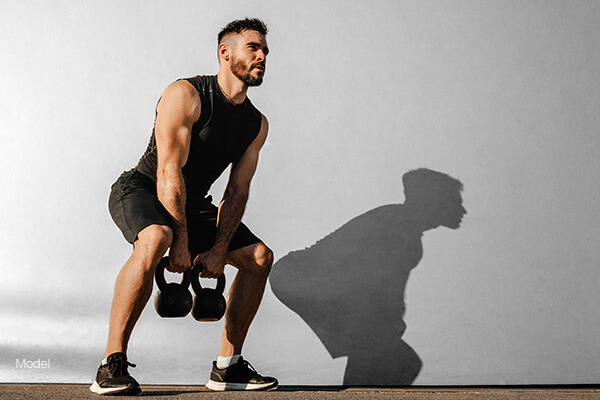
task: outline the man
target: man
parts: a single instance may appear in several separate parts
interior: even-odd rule
[[[260,85],[264,75],[268,49],[266,41],[267,27],[258,18],[232,21],[218,35],[219,73],[215,76],[200,76],[176,81],[167,87],[157,105],[155,123],[149,146],[135,168],[122,174],[112,187],[109,205],[111,216],[127,240],[135,245],[132,254],[117,277],[111,312],[107,350],[90,390],[99,394],[136,394],[141,391],[138,383],[128,374],[127,346],[133,328],[152,293],[154,270],[169,247],[169,271],[181,273],[198,262],[204,266],[201,277],[216,278],[223,274],[225,264],[236,266],[238,272],[229,292],[225,324],[219,356],[213,365],[207,388],[214,390],[262,390],[275,388],[278,384],[276,378],[260,376],[241,356],[242,347],[249,327],[259,307],[273,259],[272,251],[240,221],[248,198],[250,183],[257,166],[259,153],[267,138],[268,120],[255,108],[246,96],[248,87]],[[207,194],[211,185],[231,163],[232,167],[226,190],[218,208],[211,203],[212,199]]]

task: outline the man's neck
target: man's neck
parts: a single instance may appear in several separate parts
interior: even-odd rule
[[[224,93],[233,103],[237,104],[241,104],[246,99],[246,95],[248,87],[244,83],[231,73],[220,70],[217,76],[217,80],[219,85],[221,89]]]
[[[431,215],[431,211],[426,210],[421,207],[417,207],[409,203],[404,202],[404,208],[405,216],[407,220],[411,221],[411,226],[421,233],[423,233],[426,231],[434,229],[440,226],[440,223]]]

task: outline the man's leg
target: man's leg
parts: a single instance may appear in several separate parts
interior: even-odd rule
[[[242,348],[250,325],[256,314],[262,299],[269,273],[273,263],[273,252],[261,242],[228,253],[227,262],[238,269],[236,276],[230,288],[227,300],[227,310],[225,316],[225,326],[219,355],[223,357],[229,357],[242,352]]]
[[[170,245],[172,238],[172,232],[170,227],[158,225],[151,225],[141,231],[138,235],[138,239],[135,243],[133,253],[117,276],[111,312],[108,341],[105,357],[113,353],[119,352],[126,353],[129,339],[133,329],[152,293],[154,273],[156,266]]]
[[[170,245],[172,238],[172,230],[168,226],[158,225],[151,225],[142,230],[134,244],[133,253],[117,276],[111,311],[107,349],[104,358],[112,365],[102,365],[99,369],[95,380],[90,389],[94,392],[100,394],[134,394],[139,392],[139,386],[127,371],[127,362],[126,355],[128,344],[132,331],[152,293],[154,273],[156,266]]]
[[[264,390],[276,388],[278,384],[276,378],[260,376],[253,368],[249,368],[248,363],[241,358],[242,349],[249,327],[255,316],[261,302],[269,273],[273,263],[273,255],[270,249],[262,243],[258,243],[230,252],[227,258],[227,263],[237,267],[238,271],[229,291],[227,299],[227,308],[220,352],[220,357],[227,357],[236,356],[240,357],[236,363],[220,369],[214,363],[209,382],[205,385],[212,390]]]

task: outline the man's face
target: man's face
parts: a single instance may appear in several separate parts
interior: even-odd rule
[[[269,51],[265,37],[257,31],[247,30],[238,34],[232,47],[231,60],[231,71],[237,77],[247,86],[257,86],[261,84],[264,76],[266,65],[266,58]]]
[[[463,216],[467,213],[466,209],[462,205],[462,196],[458,193],[454,193],[446,203],[445,201],[442,211],[439,216],[440,225],[447,227],[451,229],[458,229],[462,221]]]

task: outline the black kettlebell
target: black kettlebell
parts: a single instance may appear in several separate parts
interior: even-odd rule
[[[155,275],[155,279],[158,286],[159,290],[155,296],[154,305],[159,316],[166,318],[185,317],[190,311],[192,307],[192,296],[188,288],[190,284],[192,276],[192,269],[188,268],[183,274],[182,283],[166,283],[164,272],[165,268],[169,265],[169,261],[168,257],[163,257],[156,268]]]
[[[226,309],[226,301],[223,295],[226,282],[224,273],[217,279],[217,285],[215,289],[209,288],[202,288],[200,282],[199,275],[203,268],[202,264],[197,264],[193,267],[192,286],[193,290],[195,293],[192,310],[192,316],[199,321],[218,321],[224,316]]]

